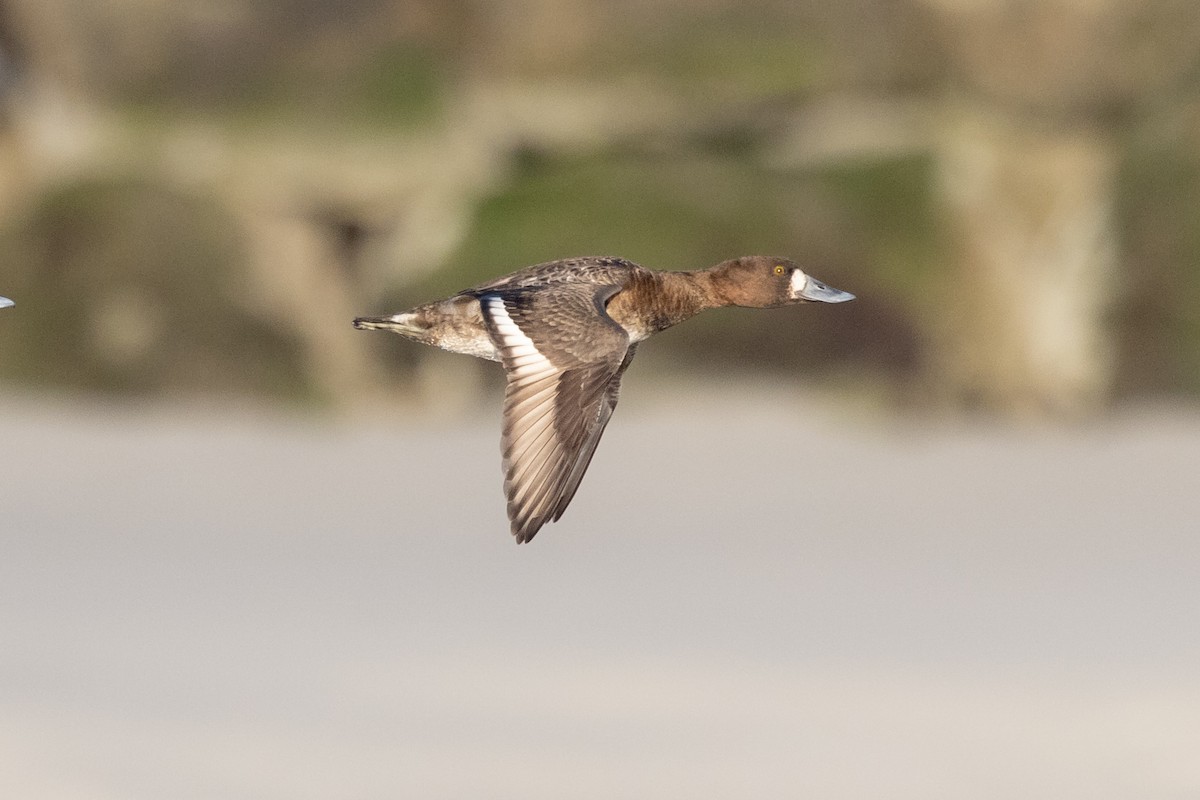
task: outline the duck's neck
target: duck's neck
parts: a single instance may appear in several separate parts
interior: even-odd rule
[[[688,317],[707,309],[727,306],[731,304],[725,295],[713,269],[709,268],[699,270],[656,273],[663,279],[664,287],[668,292],[675,293],[682,297],[686,297],[691,309]]]
[[[730,304],[713,278],[711,270],[667,272],[646,271],[638,274],[622,292],[612,299],[608,307],[609,314],[638,340],[684,321],[704,310]]]

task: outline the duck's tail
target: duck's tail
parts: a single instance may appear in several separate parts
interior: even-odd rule
[[[353,324],[356,329],[365,330],[388,330],[410,338],[421,339],[428,333],[428,325],[423,323],[414,312],[403,312],[391,316],[369,317],[354,318]]]

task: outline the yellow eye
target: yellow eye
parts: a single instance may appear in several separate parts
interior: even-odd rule
[[[777,275],[783,275],[785,271],[785,267],[782,265],[776,265],[773,272]]]

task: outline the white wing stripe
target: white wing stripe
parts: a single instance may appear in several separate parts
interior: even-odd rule
[[[500,296],[492,295],[481,299],[482,307],[492,324],[510,372],[509,396],[511,404],[506,411],[510,416],[509,441],[506,458],[508,476],[506,482],[511,488],[511,499],[518,504],[528,503],[532,497],[541,498],[554,483],[554,471],[560,469],[560,444],[555,426],[556,377],[559,371],[512,319]],[[532,509],[525,509],[524,514],[532,513]]]
[[[532,340],[521,331],[520,327],[514,322],[504,305],[503,299],[499,296],[493,295],[484,298],[485,307],[492,320],[497,332],[501,337],[506,347],[526,349],[529,354],[538,352]]]

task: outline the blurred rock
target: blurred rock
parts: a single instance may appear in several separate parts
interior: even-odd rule
[[[0,340],[0,375],[51,388],[146,394],[179,393],[219,395],[256,394],[292,400],[312,395],[314,387],[304,369],[300,342],[268,323],[246,289],[242,241],[229,235],[232,220],[218,204],[136,183],[89,182],[65,186],[48,194],[30,213],[26,226],[3,239],[6,290],[22,298],[22,312],[8,319]]]
[[[936,137],[940,185],[956,271],[940,353],[942,389],[959,403],[1019,413],[1075,414],[1100,408],[1110,397],[1114,383],[1114,333],[1108,320],[1121,288],[1115,197],[1120,122],[1140,100],[1178,86],[1199,62],[1200,16],[1194,3],[1171,0],[1052,0],[1048,2],[957,0],[925,0],[936,11],[953,64]]]

